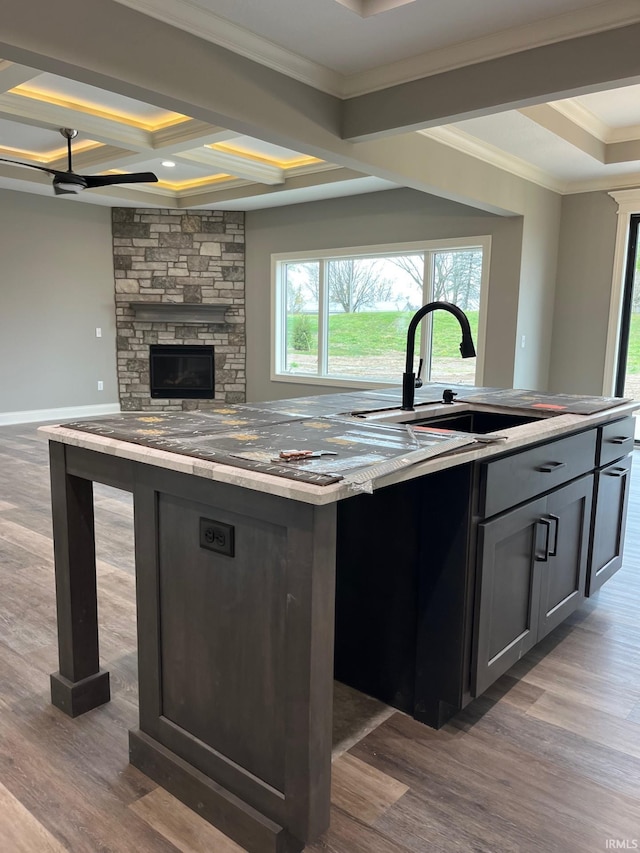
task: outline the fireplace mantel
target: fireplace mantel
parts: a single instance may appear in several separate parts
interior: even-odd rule
[[[135,319],[140,321],[184,324],[193,323],[224,323],[226,310],[232,307],[231,303],[221,304],[151,302],[134,302],[129,304],[133,310]]]

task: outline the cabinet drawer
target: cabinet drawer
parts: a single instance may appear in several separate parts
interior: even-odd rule
[[[535,447],[483,464],[481,470],[480,512],[485,517],[492,516],[546,491],[553,489],[593,469],[595,464],[596,442],[596,429],[586,431]]]
[[[610,423],[598,428],[598,439],[597,466],[603,466],[630,453],[633,448],[635,421],[633,415],[620,420]]]

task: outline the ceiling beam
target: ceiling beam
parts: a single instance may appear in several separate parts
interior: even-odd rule
[[[152,146],[152,136],[150,132],[137,128],[124,125],[115,120],[109,119],[47,102],[26,97],[16,93],[0,94],[0,117],[37,127],[48,126],[54,129],[62,127],[70,127],[80,130],[82,134],[96,141],[138,151],[149,150]]]
[[[43,72],[14,63],[7,60],[0,60],[0,93],[4,93],[17,86],[27,82],[40,75]]]
[[[602,163],[606,163],[606,143],[592,134],[552,106],[544,104],[521,108],[520,113],[565,141]]]
[[[172,153],[177,153],[198,147],[219,142],[225,142],[237,138],[238,134],[230,130],[195,119],[191,119],[186,122],[155,131],[152,135],[152,145],[155,151],[170,149]]]
[[[455,69],[347,99],[344,104],[342,137],[354,141],[376,138],[385,134],[410,131],[454,122],[487,114],[575,96],[591,91],[640,82],[640,22],[619,28],[568,39]]]
[[[268,185],[276,185],[284,183],[285,173],[283,169],[236,154],[221,151],[207,147],[203,147],[190,151],[184,151],[174,159],[207,166],[219,172],[232,175],[245,180],[249,180]]]
[[[217,203],[274,194],[299,189],[338,183],[364,177],[363,173],[344,168],[326,168],[321,172],[288,177],[280,186],[271,186],[256,184],[245,185],[225,186],[218,190],[213,189],[200,191],[196,193],[187,191],[180,194],[178,206],[186,208],[211,206]]]
[[[606,147],[606,156],[605,163],[610,164],[640,161],[640,139],[609,143]]]

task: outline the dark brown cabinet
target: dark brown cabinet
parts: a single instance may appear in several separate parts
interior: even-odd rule
[[[581,605],[586,589],[595,590],[620,566],[628,495],[629,463],[625,457],[634,431],[631,417],[469,464],[455,467],[339,503],[338,524],[335,675],[338,679],[378,698],[437,728],[482,692]]]
[[[471,693],[477,696],[574,610],[584,598],[593,477],[589,475],[479,525],[475,622],[472,664]]]
[[[593,516],[589,563],[588,594],[593,594],[620,568],[622,561],[623,545],[628,503],[631,466],[631,457],[628,456],[595,472],[595,480]]]

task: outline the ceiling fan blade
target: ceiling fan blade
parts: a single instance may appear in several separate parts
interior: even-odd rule
[[[59,184],[55,183],[53,185],[54,195],[72,194],[78,194],[84,187],[78,186],[74,189],[65,188]]]
[[[154,173],[148,172],[142,173],[119,174],[99,176],[81,176],[85,179],[87,188],[91,188],[107,186],[116,184],[150,182],[157,182],[158,178]]]
[[[57,176],[64,174],[64,173],[48,168],[40,166],[33,164],[10,160],[6,158],[0,158],[0,162],[5,162],[22,167],[30,168],[45,172],[52,175]]]

